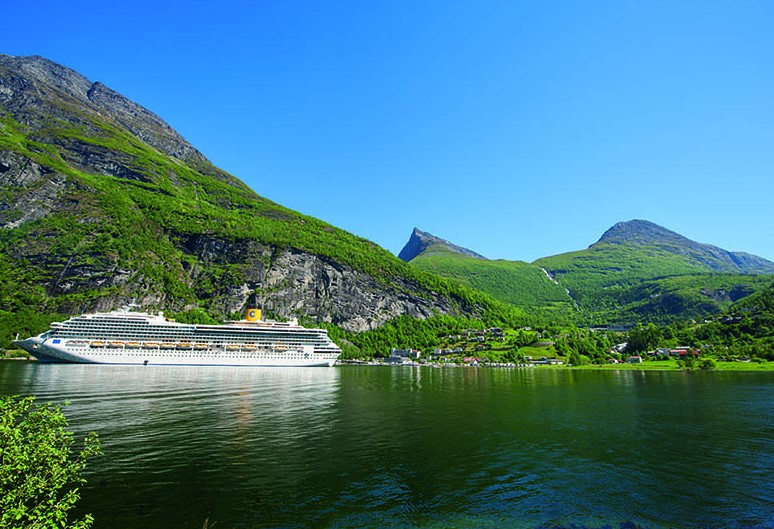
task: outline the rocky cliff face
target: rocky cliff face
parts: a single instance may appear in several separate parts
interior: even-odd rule
[[[261,198],[232,176],[212,166],[208,160],[159,117],[99,83],[95,83],[69,69],[39,57],[0,57],[0,285],[6,290],[0,298],[0,310],[10,312],[25,309],[64,313],[111,309],[132,302],[148,309],[180,310],[201,307],[222,315],[241,310],[251,295],[255,295],[267,311],[281,317],[304,316],[320,322],[333,322],[352,332],[372,329],[404,313],[421,318],[437,313],[476,316],[483,304],[466,302],[449,285],[413,269],[374,244]]]
[[[211,298],[213,309],[222,313],[242,309],[254,292],[259,304],[267,311],[285,316],[302,315],[316,315],[319,321],[335,323],[348,330],[359,331],[372,329],[402,314],[424,319],[438,312],[448,314],[455,313],[455,306],[446,298],[435,296],[424,298],[416,294],[423,288],[406,278],[397,278],[389,285],[365,273],[343,265],[330,258],[314,255],[291,248],[277,248],[248,240],[230,241],[218,238],[196,236],[183,243],[187,253],[196,257],[202,269],[189,271],[192,285],[210,282],[208,267],[214,265],[247,265],[243,270],[242,281],[218,288]]]
[[[69,183],[64,175],[37,163],[24,156],[11,151],[0,151],[0,186],[3,190],[14,190],[13,199],[0,201],[0,228],[10,229],[18,226],[25,222],[48,215],[55,211],[66,209],[66,203],[59,200]],[[6,192],[10,199],[10,192]]]

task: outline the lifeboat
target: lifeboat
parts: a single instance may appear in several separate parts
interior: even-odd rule
[[[105,343],[104,341],[92,341],[88,344],[92,347],[104,347]]]
[[[147,348],[159,348],[160,346],[161,345],[157,342],[145,342],[143,345]]]
[[[171,349],[175,348],[175,344],[173,343],[162,343],[161,345],[160,343],[160,348],[165,349]]]
[[[181,342],[176,345],[177,350],[178,349],[190,349],[192,346],[192,344],[187,342]]]
[[[239,350],[241,346],[238,344],[228,344],[230,345],[226,345],[225,349],[233,351],[234,350]]]
[[[126,342],[125,347],[128,348],[139,348],[141,344],[138,342]]]
[[[124,342],[116,341],[110,341],[109,343],[108,341],[108,346],[112,348],[120,348],[124,346]]]
[[[206,350],[208,347],[208,345],[203,343],[195,343],[192,347],[196,350]]]
[[[244,346],[243,344],[242,350],[247,351],[255,351],[257,348],[255,344],[245,344]]]

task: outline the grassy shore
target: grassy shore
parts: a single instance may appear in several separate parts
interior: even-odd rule
[[[757,363],[755,362],[716,362],[716,370],[729,371],[774,371],[774,362]]]
[[[673,370],[686,369],[678,367],[676,361],[667,360],[662,361],[648,361],[638,364],[613,364],[593,365],[577,366],[572,369],[590,370],[652,370],[656,371],[661,370]],[[758,362],[715,362],[715,368],[711,370],[722,371],[774,371],[774,362],[756,363]],[[695,366],[692,370],[699,370]]]

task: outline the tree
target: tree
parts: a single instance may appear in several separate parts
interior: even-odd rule
[[[650,323],[645,327],[638,325],[629,332],[626,350],[627,353],[634,353],[647,351],[651,348],[657,347],[661,338],[661,332],[654,324]]]
[[[33,405],[34,397],[9,396],[0,398],[0,527],[19,529],[57,528],[68,529],[84,529],[92,526],[93,518],[88,514],[81,519],[68,522],[69,513],[79,498],[79,485],[85,482],[81,474],[85,467],[87,458],[100,453],[100,445],[96,434],[92,432],[87,435],[80,451],[74,451],[73,433],[67,430],[68,423],[59,405],[49,404]]]
[[[712,370],[716,368],[716,362],[711,358],[703,358],[699,363],[699,368],[702,370]]]

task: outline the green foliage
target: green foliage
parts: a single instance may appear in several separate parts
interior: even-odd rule
[[[711,358],[702,358],[698,363],[698,365],[699,369],[704,370],[711,370],[716,369],[717,365],[715,361]]]
[[[328,332],[329,337],[342,348],[342,359],[355,358],[368,358],[388,356],[391,348],[418,349],[427,353],[438,347],[450,347],[454,340],[450,340],[449,336],[459,335],[468,329],[481,330],[492,327],[502,327],[511,328],[524,324],[523,314],[511,310],[506,306],[503,310],[486,310],[481,318],[467,318],[444,315],[436,315],[426,319],[419,319],[406,315],[398,317],[375,329],[359,333],[348,332],[333,324],[321,324]],[[505,343],[508,350],[517,349],[522,344],[534,342],[535,332],[509,331]],[[314,322],[301,320],[307,326]]]
[[[51,322],[67,319],[65,315],[46,313],[40,313],[29,308],[23,307],[14,312],[0,311],[0,347],[6,348],[10,347],[12,340],[16,338],[17,332],[21,338],[25,338],[39,334],[50,327]]]
[[[595,244],[588,249],[540,259],[534,263],[547,269],[563,287],[567,288],[581,310],[580,322],[592,325],[615,323],[651,322],[664,324],[691,318],[701,318],[719,313],[729,308],[734,301],[760,290],[771,284],[771,275],[747,275],[713,272],[709,266],[664,247],[629,244]]]
[[[191,324],[203,324],[211,325],[223,323],[223,322],[211,316],[208,312],[200,308],[174,313],[168,315],[169,318],[180,323]]]
[[[438,315],[424,320],[413,318],[409,316],[401,316],[373,330],[349,336],[349,340],[356,346],[359,354],[364,357],[388,356],[391,348],[410,348],[428,351],[440,345],[444,336],[459,333],[468,328],[482,328],[486,325],[482,321]]]
[[[774,313],[774,284],[770,284],[767,288],[747,297],[736,303],[731,307],[731,311],[739,313]]]
[[[411,261],[412,265],[424,270],[465,283],[476,289],[487,293],[496,299],[513,305],[544,308],[551,305],[562,306],[566,310],[570,310],[572,303],[565,290],[547,277],[540,267],[524,262],[500,260],[486,260],[463,255],[452,251],[443,251],[431,246],[422,254]]]
[[[567,288],[582,310],[590,312],[602,312],[604,318],[605,311],[619,311],[621,296],[644,280],[668,276],[701,272],[702,268],[692,264],[686,259],[656,248],[631,245],[619,245],[604,244],[593,246],[585,250],[563,254],[538,260],[535,264],[547,269],[561,285]]]
[[[652,350],[658,347],[662,338],[662,332],[652,323],[644,327],[640,325],[635,326],[628,334],[626,353],[638,353]]]
[[[79,485],[85,482],[81,474],[85,467],[87,458],[100,453],[100,446],[96,434],[92,433],[85,438],[83,446],[79,451],[74,449],[73,434],[67,430],[68,423],[59,406],[48,404],[34,406],[34,397],[21,398],[12,396],[0,398],[0,527],[17,529],[60,528],[84,529],[92,526],[93,518],[88,514],[77,520],[70,520],[71,512],[79,498]]]
[[[650,321],[656,323],[668,323],[677,319],[699,319],[726,311],[731,307],[733,303],[770,285],[773,277],[766,275],[745,275],[712,273],[705,274],[670,277],[644,282],[639,286],[631,289],[621,301],[626,304],[624,310],[632,321]]]
[[[556,338],[556,350],[558,355],[567,358],[568,362],[576,366],[591,363],[603,363],[607,357],[607,354],[614,342],[613,335],[605,332],[599,332],[586,329],[570,328]]]
[[[719,360],[754,361],[774,361],[774,285],[734,304],[730,312],[699,323],[676,322],[658,329],[651,325],[644,327],[637,327],[629,333],[629,345],[640,350],[652,349],[657,346],[665,347],[688,346],[701,350],[702,359],[697,361],[688,357],[680,367],[698,367],[702,369],[714,369],[719,367],[713,363]],[[706,362],[707,358],[714,362]]]
[[[590,357],[586,355],[579,354],[576,350],[570,353],[568,358],[569,364],[575,366],[579,366],[588,365],[592,363]]]

